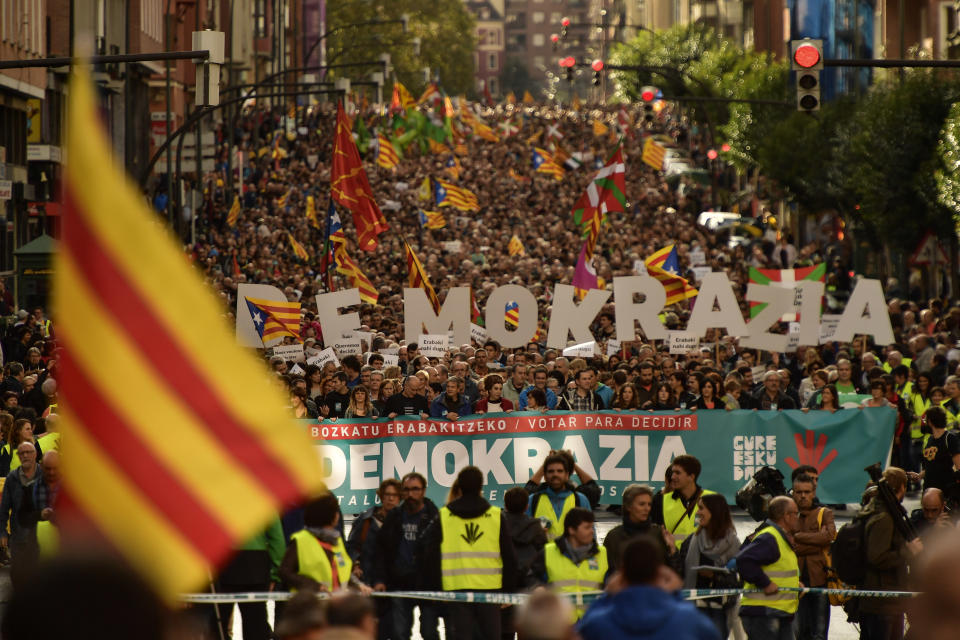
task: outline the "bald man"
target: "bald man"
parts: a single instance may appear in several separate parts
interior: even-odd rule
[[[942,490],[938,488],[929,488],[923,494],[921,501],[921,508],[913,511],[911,515],[911,520],[921,537],[925,538],[936,530],[951,527],[950,513],[946,508],[945,496]]]

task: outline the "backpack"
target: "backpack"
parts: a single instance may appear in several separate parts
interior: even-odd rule
[[[850,522],[844,525],[838,530],[837,535],[831,546],[830,554],[833,568],[839,580],[848,585],[859,587],[863,585],[866,573],[866,552],[865,537],[867,521],[866,517],[857,516]]]

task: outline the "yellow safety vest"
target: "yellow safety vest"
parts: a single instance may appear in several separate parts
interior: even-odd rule
[[[957,428],[960,423],[960,410],[956,413],[952,412],[948,407],[952,398],[948,398],[941,402],[941,406],[944,410],[947,420],[946,427],[949,431]]]
[[[884,372],[888,374],[892,372],[892,368],[889,362],[885,362],[882,366]],[[912,358],[902,358],[901,364],[905,366],[909,369],[912,362]]]
[[[58,432],[49,432],[39,436],[38,440],[37,440],[41,447],[41,450],[45,452],[50,451],[60,451],[60,440],[61,434]]]
[[[558,518],[554,510],[552,502],[547,494],[541,494],[534,498],[538,501],[534,516],[536,518],[546,518],[550,523],[548,534],[550,540],[554,540],[559,537],[565,535],[563,523],[565,516],[569,511],[577,506],[577,499],[576,492],[572,492],[564,501],[562,511]]]
[[[685,539],[696,531],[697,526],[695,521],[698,510],[698,504],[694,505],[693,509],[687,514],[686,509],[680,499],[673,499],[672,492],[663,493],[663,517],[665,529],[673,535],[678,550]],[[710,495],[716,493],[702,488],[699,496]]]
[[[772,564],[763,566],[762,570],[778,588],[790,587],[795,588],[799,587],[799,567],[796,554],[777,529],[772,526],[766,526],[758,532],[757,536],[767,534],[771,535],[777,543],[780,557]],[[791,592],[779,591],[773,594],[765,594],[761,592],[744,594],[741,601],[741,607],[752,606],[760,606],[778,610],[791,614],[796,612],[798,607],[798,592]],[[753,590],[762,591],[758,586],[745,582],[744,589],[748,591]]]
[[[925,399],[919,394],[911,395],[911,403],[915,418],[911,424],[911,439],[919,439],[923,437],[921,426],[921,419],[927,410],[931,405],[931,401],[929,397]]]
[[[291,535],[291,540],[297,542],[298,574],[310,577],[325,586],[328,590],[332,590],[333,584],[331,561],[328,557],[326,551],[317,538],[305,529]],[[336,565],[337,574],[340,586],[345,587],[350,580],[352,569],[352,562],[346,550],[342,536],[332,545],[333,561]]]
[[[36,533],[39,550],[41,558],[48,558],[54,556],[57,552],[59,548],[59,532],[56,526],[52,522],[44,520],[37,522]]]
[[[599,591],[603,589],[605,576],[608,570],[607,548],[600,545],[598,554],[582,561],[577,565],[568,557],[562,553],[555,542],[550,542],[544,548],[546,572],[549,585],[560,592],[578,592]],[[575,607],[575,620],[582,618],[587,606],[578,603]]]
[[[499,541],[501,522],[501,509],[491,506],[481,515],[475,518],[465,519],[455,515],[445,506],[440,511],[440,519],[443,538],[441,544],[441,569],[443,590],[493,590],[502,588],[503,564]]]

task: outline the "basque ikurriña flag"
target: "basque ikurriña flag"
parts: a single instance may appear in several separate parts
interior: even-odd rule
[[[821,263],[813,266],[791,269],[760,269],[750,266],[749,273],[749,282],[786,288],[794,288],[795,283],[803,280],[825,282],[826,264]],[[754,317],[766,307],[766,303],[750,301],[750,317]],[[793,322],[798,320],[799,316],[798,312],[784,314],[780,317],[782,322]],[[795,307],[799,312],[799,289],[795,289]]]

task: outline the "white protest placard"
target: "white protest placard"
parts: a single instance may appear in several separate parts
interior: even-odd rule
[[[319,352],[316,356],[307,361],[307,365],[315,365],[322,368],[327,362],[332,362],[339,367],[339,361],[332,347],[327,347]]]
[[[419,353],[428,357],[443,357],[449,349],[450,339],[447,334],[421,334],[418,341],[419,349]]]
[[[690,251],[689,256],[690,261],[693,266],[698,266],[707,264],[705,252],[701,249],[697,248]]]
[[[286,361],[301,362],[305,362],[304,346],[301,344],[294,344],[292,345],[278,345],[273,348],[273,356],[277,356],[281,357]]]
[[[353,331],[349,337],[360,340],[364,351],[370,351],[374,332],[360,331]],[[345,335],[342,337],[348,337]]]
[[[294,375],[302,375],[306,372],[298,364],[294,364],[289,370],[289,374]]]
[[[564,348],[562,354],[565,357],[592,357],[596,354],[597,345],[595,341],[589,341]]]
[[[647,275],[647,270],[644,261],[639,259],[634,260],[633,268],[634,272],[638,275]]]
[[[462,241],[458,240],[452,241],[446,241],[441,243],[442,249],[447,252],[456,254],[461,252],[462,248]]]
[[[332,346],[334,350],[341,358],[347,355],[362,355],[363,350],[361,341],[355,337],[337,339]]]
[[[485,328],[481,326],[471,323],[470,326],[470,331],[471,339],[477,342],[481,347],[486,340],[487,336],[487,332]]]
[[[396,354],[382,354],[384,367],[395,366],[399,366],[399,356]]]
[[[379,353],[385,356],[390,355],[398,355],[399,351],[399,348],[380,348]]]
[[[305,347],[304,351],[305,357],[309,365],[309,360],[315,357],[320,354],[321,350],[314,347]]]
[[[669,353],[672,355],[684,355],[699,348],[699,335],[681,331],[671,331],[668,338],[669,342]]]
[[[840,320],[842,316],[839,314],[822,314],[820,321],[819,343],[823,344],[831,342]]]
[[[615,355],[619,353],[621,348],[621,341],[616,339],[608,339],[606,347],[606,355],[608,356]]]
[[[766,365],[758,365],[751,368],[753,379],[755,383],[759,381],[766,372]]]
[[[693,266],[692,269],[694,275],[694,279],[698,282],[702,282],[706,274],[711,273],[712,269],[710,266]]]

